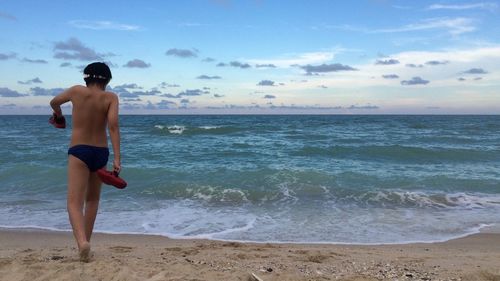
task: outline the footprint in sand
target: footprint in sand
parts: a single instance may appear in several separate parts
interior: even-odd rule
[[[50,261],[51,260],[55,261],[62,260],[66,257],[58,255],[57,255],[53,255],[50,257]]]
[[[169,248],[165,248],[166,251],[174,251],[176,252],[181,251],[184,249],[180,247],[171,247]]]
[[[7,258],[0,258],[0,269],[5,266],[10,265],[12,262],[12,260]]]
[[[115,253],[127,253],[132,252],[133,248],[134,247],[120,246],[112,246],[114,247],[109,247],[110,250]]]
[[[27,256],[26,256],[21,259],[23,264],[28,265],[30,265],[36,263],[38,261],[36,257],[32,254],[31,254]]]

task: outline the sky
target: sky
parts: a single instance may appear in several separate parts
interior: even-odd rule
[[[380,0],[339,1],[327,0],[240,0],[130,1],[0,0],[0,114],[50,114],[49,100],[55,95],[76,84],[84,84],[82,70],[89,63],[102,60],[110,66],[113,77],[107,89],[120,97],[120,114],[500,114],[500,1],[402,1]],[[63,109],[67,115],[71,111],[68,105]]]

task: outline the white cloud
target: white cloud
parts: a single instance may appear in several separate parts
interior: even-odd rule
[[[484,59],[500,59],[500,44],[499,46],[481,47],[473,49],[449,49],[441,51],[426,51],[404,52],[397,54],[397,58],[405,63],[410,63],[423,64],[430,60],[446,60],[452,62],[464,62],[462,63],[472,62]]]
[[[346,24],[340,25],[324,25],[323,28],[330,29],[335,29],[347,31],[376,34],[383,33],[400,33],[416,31],[441,30],[445,30],[453,35],[457,35],[477,30],[476,29],[475,22],[472,18],[460,17],[453,18],[445,17],[440,18],[429,18],[420,20],[420,21],[396,27],[382,28],[374,29]]]
[[[178,26],[183,27],[196,27],[207,26],[207,24],[200,23],[196,22],[182,22],[178,24]]]
[[[140,29],[140,27],[136,25],[133,25],[117,23],[110,21],[99,21],[79,20],[73,20],[69,22],[69,24],[77,28],[97,30],[110,30],[131,31],[135,31]]]
[[[403,32],[418,31],[438,29],[446,29],[450,34],[455,35],[474,31],[476,29],[474,25],[474,20],[467,18],[460,17],[456,18],[436,18],[426,19],[419,22],[406,25],[399,27],[393,28],[379,29],[368,31],[370,33],[398,33]]]
[[[451,5],[439,4],[434,4],[428,7],[429,10],[447,9],[450,10],[459,10],[478,9],[482,9],[493,10],[499,7],[497,3],[487,2],[482,2],[480,3],[460,4]]]

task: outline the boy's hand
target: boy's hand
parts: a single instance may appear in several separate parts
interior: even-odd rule
[[[121,167],[120,160],[116,159],[114,159],[113,164],[113,169],[114,173],[119,174],[121,170]]]
[[[50,116],[49,123],[51,124],[55,127],[57,128],[64,129],[66,126],[66,122],[64,116],[62,115],[63,114],[59,115],[54,112],[52,116],[51,118]]]

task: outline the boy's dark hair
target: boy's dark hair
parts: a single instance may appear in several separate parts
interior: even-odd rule
[[[105,63],[101,62],[95,62],[86,66],[83,72],[84,74],[84,79],[87,85],[87,86],[91,84],[96,84],[105,88],[107,84],[108,84],[112,77],[112,75],[110,69]]]

